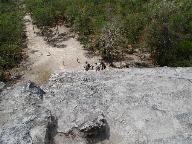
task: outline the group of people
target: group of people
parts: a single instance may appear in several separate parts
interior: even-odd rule
[[[86,60],[85,65],[84,67],[85,71],[94,70],[98,71],[106,69],[106,66],[104,62],[102,60],[100,63],[96,63],[93,65],[89,64]]]

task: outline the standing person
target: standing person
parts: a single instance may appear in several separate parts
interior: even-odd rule
[[[80,63],[80,61],[78,57],[77,59],[77,63]]]
[[[102,61],[101,60],[100,67],[101,65],[101,70],[107,69],[106,68],[106,66],[104,62]]]
[[[91,66],[86,60],[84,68],[86,71],[89,71],[91,67]]]
[[[91,70],[94,70],[94,65],[91,65]]]
[[[95,69],[96,71],[100,71],[101,69],[100,64],[95,63]]]
[[[56,27],[56,34],[59,34],[59,28],[57,24]]]

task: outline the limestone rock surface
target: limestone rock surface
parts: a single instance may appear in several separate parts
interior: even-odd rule
[[[2,92],[0,96],[0,144],[69,144],[151,144],[192,144],[192,68],[145,68],[141,69],[135,68],[130,69],[116,70],[115,69],[98,72],[91,71],[87,72],[79,71],[64,71],[53,75],[49,82],[39,87],[45,92],[42,99],[37,94],[24,91],[26,83],[20,83],[9,89]]]
[[[4,83],[0,81],[0,93],[2,91],[5,86],[5,84]]]

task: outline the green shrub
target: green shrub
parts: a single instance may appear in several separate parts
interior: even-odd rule
[[[173,41],[174,41],[172,34],[169,30],[168,26],[164,23],[153,22],[149,27],[148,32],[147,43],[151,50],[152,55],[156,61],[156,64],[159,64],[161,66],[169,65],[169,62],[173,60],[174,52],[174,45]]]
[[[125,33],[126,37],[130,43],[137,43],[139,38],[140,37],[147,22],[147,20],[144,14],[142,13],[133,13],[128,15],[127,14],[124,26],[125,28],[124,35]]]
[[[21,51],[23,36],[23,26],[22,21],[23,15],[18,6],[14,2],[8,1],[3,1],[1,2],[0,3],[0,80],[4,80],[4,76],[3,72],[6,70],[15,66],[20,62],[22,57],[21,55]]]
[[[188,6],[187,2],[192,3],[187,0],[183,0],[185,1],[162,1],[158,3],[154,4],[150,6],[151,8],[152,14],[150,15],[149,16],[152,21],[149,25],[147,41],[148,46],[151,48],[151,51],[156,61],[156,63],[162,66],[166,65],[169,66],[192,66],[191,59],[189,58],[191,54],[190,49],[191,45],[189,43],[191,42],[192,38],[191,24],[192,22],[192,15],[191,17],[192,7]]]
[[[123,36],[122,31],[122,26],[121,22],[117,19],[113,20],[114,21],[105,25],[105,26],[102,30],[99,41],[99,46],[101,54],[101,55],[103,58],[105,60],[111,63],[114,61],[117,61],[123,58],[123,56],[122,54],[126,44],[126,42]]]
[[[55,23],[60,19],[65,19],[65,21],[70,23],[73,29],[79,34],[79,38],[87,50],[98,51],[104,59],[112,59],[109,61],[120,59],[126,54],[128,44],[129,44],[135,47],[143,47],[151,50],[151,54],[155,60],[156,63],[162,66],[166,65],[169,66],[185,66],[184,61],[187,66],[192,65],[190,60],[186,57],[181,56],[188,51],[183,47],[180,46],[179,41],[192,41],[192,0],[152,0],[113,0],[48,0],[26,0],[27,8],[31,11],[36,22],[40,25],[51,25]],[[112,37],[113,44],[108,40]],[[117,24],[115,24],[114,19],[117,19]],[[179,53],[182,49],[183,54]],[[116,34],[119,29],[118,35]],[[108,34],[110,30],[111,34]]]
[[[180,58],[187,59],[191,59],[192,57],[192,41],[190,40],[186,40],[178,42],[178,50],[177,52],[178,54],[181,53],[179,54],[183,56]]]

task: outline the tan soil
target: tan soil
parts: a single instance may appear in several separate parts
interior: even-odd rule
[[[28,45],[27,54],[29,56],[28,60],[31,66],[30,67],[29,71],[25,74],[24,79],[29,80],[35,81],[40,83],[48,79],[50,75],[56,71],[61,70],[82,70],[85,63],[87,61],[92,64],[99,61],[99,57],[93,57],[91,58],[86,55],[87,51],[83,49],[83,47],[77,39],[73,37],[69,37],[69,38],[61,42],[63,44],[63,48],[62,45],[58,48],[49,44],[45,41],[45,37],[41,36],[37,34],[40,30],[35,26],[34,26],[31,18],[29,14],[25,16],[26,33],[28,41]],[[57,30],[56,31],[56,28],[51,29],[56,32],[58,30],[59,34],[71,33],[69,28],[66,27],[62,25],[63,26],[58,26]],[[78,59],[80,63],[77,62],[77,58]]]

